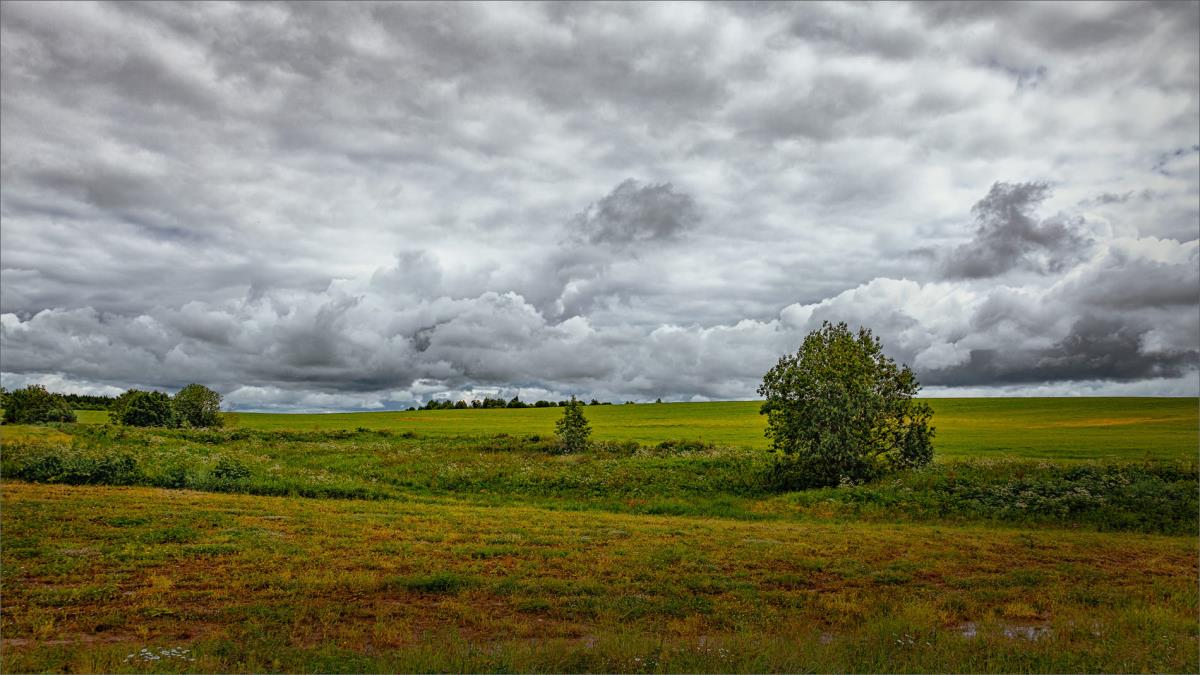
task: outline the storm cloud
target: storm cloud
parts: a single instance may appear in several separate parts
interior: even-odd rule
[[[937,394],[1196,394],[1200,386],[1200,4],[532,4],[6,3],[0,9],[0,375],[8,387],[39,381],[61,390],[113,392],[132,386],[174,389],[194,380],[215,386],[238,409],[394,408],[435,397],[520,393],[524,398],[582,395],[614,400],[750,398],[764,371],[825,319],[866,325]]]

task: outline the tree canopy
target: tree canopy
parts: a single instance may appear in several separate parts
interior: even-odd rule
[[[757,392],[766,399],[760,411],[767,416],[766,433],[777,456],[774,475],[781,488],[797,488],[835,485],[846,482],[864,482],[898,469],[927,465],[932,459],[931,407],[913,398],[921,387],[908,366],[899,366],[883,353],[880,340],[864,327],[853,333],[845,323],[824,323],[821,328],[808,334],[796,354],[784,355],[765,376]]]

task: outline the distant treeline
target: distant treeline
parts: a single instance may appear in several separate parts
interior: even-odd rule
[[[544,400],[539,400],[533,403],[525,403],[515,396],[508,400],[501,398],[486,398],[468,401],[462,400],[455,401],[447,400],[431,400],[418,410],[476,409],[511,408],[534,408],[565,407],[570,405],[570,400],[563,400],[556,402]],[[611,402],[601,402],[593,398],[588,405],[612,405]],[[408,410],[414,411],[419,409],[411,406]],[[626,404],[633,404],[631,400]]]
[[[116,396],[69,394],[61,394],[49,392],[65,401],[71,409],[80,410],[109,410],[117,400]],[[10,392],[0,386],[0,408],[4,408]]]
[[[118,398],[114,396],[71,394],[61,394],[62,398],[74,409],[79,410],[109,410]]]

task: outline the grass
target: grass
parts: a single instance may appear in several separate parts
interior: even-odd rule
[[[942,460],[994,457],[1063,461],[1071,460],[1119,459],[1139,461],[1154,460],[1195,459],[1200,438],[1200,402],[1195,398],[974,398],[970,399],[928,399],[935,411],[937,457]],[[767,448],[759,401],[588,406],[584,412],[593,425],[595,439],[655,443],[669,439],[696,439],[715,444]],[[410,431],[428,437],[552,434],[561,412],[558,408],[537,408],[289,415],[258,413],[233,414],[237,427],[268,430],[327,430],[364,428],[373,430]],[[103,423],[107,418],[105,411],[77,411],[80,423]]]
[[[1092,462],[1048,463],[1017,459],[956,461],[864,486],[779,495],[769,489],[770,454],[762,450],[677,441],[645,446],[630,442],[598,442],[587,454],[557,455],[554,441],[538,437],[424,438],[408,432],[368,431],[148,430],[79,426],[65,445],[54,435],[7,442],[1,465],[4,476],[46,483],[136,485],[321,498],[394,499],[453,496],[484,504],[528,503],[546,508],[757,519],[835,518],[861,520],[962,522],[985,521],[1185,534],[1197,532],[1196,462]]]
[[[0,482],[0,671],[111,672],[379,671],[560,672],[970,671],[975,672],[1196,672],[1199,667],[1197,399],[935,399],[936,465],[866,485],[777,494],[763,487],[768,466],[755,402],[587,407],[599,443],[585,455],[557,455],[549,434],[559,409],[437,411],[292,416],[239,414],[225,431],[141,429],[102,426],[104,413],[85,412],[76,426],[1,426]]]
[[[483,507],[447,500],[437,502],[304,500],[139,488],[49,486],[7,482],[4,486],[3,669],[7,672],[471,671],[754,672],[778,671],[1195,672],[1197,665],[1196,549],[1193,538],[921,525],[787,523],[606,513],[554,512],[519,505]]]

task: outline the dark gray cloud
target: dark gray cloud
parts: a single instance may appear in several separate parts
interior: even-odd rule
[[[1036,210],[1050,195],[1050,187],[1043,183],[1023,183],[1013,184],[997,182],[991,188],[987,196],[975,204],[972,210],[977,226],[973,240],[954,249],[942,264],[945,272],[950,278],[982,278],[995,276],[1020,267],[1043,273],[1056,273],[1086,254],[1086,248],[1093,243],[1079,232],[1083,221],[1064,216],[1051,217],[1040,221],[1036,218]]]
[[[643,185],[633,179],[626,179],[610,193],[573,218],[571,224],[574,233],[589,244],[622,246],[639,245],[676,239],[694,227],[700,220],[699,210],[692,196],[675,191],[670,183]]]
[[[545,397],[575,393],[618,399],[751,397],[760,374],[823,318],[869,325],[931,384],[967,391],[1195,393],[1200,219],[1200,20],[1197,3],[841,4],[34,3],[0,2],[0,373],[7,387],[33,381],[91,391],[210,382],[240,406],[279,409],[373,408],[480,391]]]

